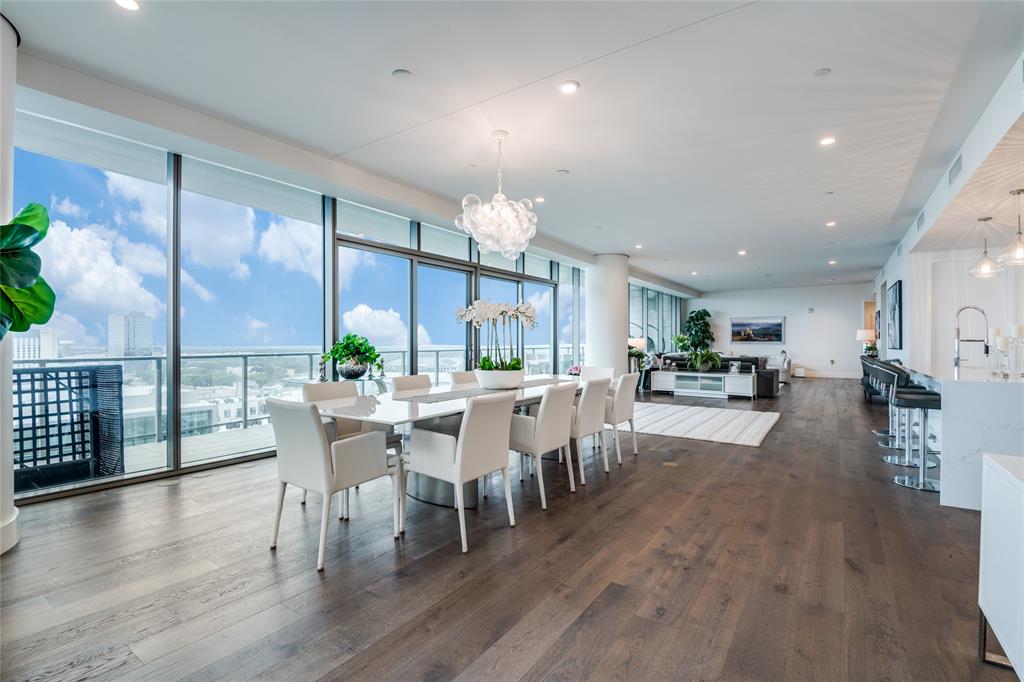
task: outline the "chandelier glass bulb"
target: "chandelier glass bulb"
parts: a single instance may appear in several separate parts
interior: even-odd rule
[[[529,199],[509,200],[502,192],[501,154],[503,141],[508,135],[503,131],[495,131],[494,135],[498,142],[497,193],[485,204],[477,194],[467,194],[462,201],[463,212],[455,218],[455,226],[473,237],[477,242],[481,253],[497,252],[507,259],[515,259],[528,247],[530,240],[536,235],[537,215],[532,211],[533,205]]]
[[[999,262],[1004,265],[1021,267],[1019,266],[1024,266],[1024,235],[1021,228],[1021,198],[1024,193],[1024,189],[1014,189],[1011,194],[1017,196],[1018,202],[1018,231],[1016,235],[1015,242],[1004,251],[999,257]]]

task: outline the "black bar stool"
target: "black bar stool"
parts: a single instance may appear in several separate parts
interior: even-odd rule
[[[903,391],[897,390],[894,399],[896,406],[911,412],[915,410],[920,410],[919,462],[917,475],[901,475],[894,477],[893,482],[904,487],[931,492],[940,492],[940,480],[927,477],[927,471],[930,465],[928,461],[929,450],[928,443],[928,415],[930,410],[941,410],[941,394],[933,391]]]

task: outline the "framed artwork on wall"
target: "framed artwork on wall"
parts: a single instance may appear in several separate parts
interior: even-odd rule
[[[902,327],[902,281],[898,280],[893,285],[889,287],[887,295],[887,347],[891,350],[899,350],[903,348]]]
[[[784,337],[785,317],[759,317],[731,318],[731,343],[784,343]]]

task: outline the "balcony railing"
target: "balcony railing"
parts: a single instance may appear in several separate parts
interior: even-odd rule
[[[268,352],[187,353],[181,356],[181,434],[185,461],[191,462],[264,450],[274,447],[265,400],[270,397],[300,400],[302,384],[318,379],[320,350]],[[102,356],[14,360],[16,372],[36,368],[52,373],[86,367],[120,367],[123,424],[124,472],[129,473],[166,466],[167,423],[166,418],[167,360],[165,356]],[[465,369],[465,349],[462,345],[418,350],[418,372],[430,375],[435,385],[450,383],[450,372]],[[571,361],[571,347],[559,345],[557,367],[552,367],[550,347],[545,345],[526,346],[524,361],[528,374],[564,370]],[[381,350],[386,376],[402,375],[409,367],[407,350]],[[26,404],[40,400],[29,386],[14,401]],[[31,468],[39,452],[21,462],[20,468]],[[32,436],[26,429],[20,432],[16,425],[15,440]],[[82,480],[105,474],[103,469],[96,469],[96,473],[84,474]],[[55,420],[73,418],[53,413]]]

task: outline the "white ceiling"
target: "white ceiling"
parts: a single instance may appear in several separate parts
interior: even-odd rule
[[[1024,46],[1024,3],[660,2],[471,3],[165,2],[143,0],[140,12],[126,13],[111,2],[32,2],[4,0],[3,10],[21,32],[25,52],[141,90],[448,197],[494,191],[492,128],[511,131],[505,157],[506,193],[516,198],[541,194],[548,199],[539,210],[541,232],[594,252],[627,252],[637,267],[701,290],[812,285],[870,280],[909,225]],[[574,97],[558,94],[557,84],[570,77],[584,84]],[[394,68],[411,69],[415,79],[403,83],[389,76]],[[817,145],[827,133],[839,139],[831,149]],[[821,66],[834,70],[824,79],[811,75]]]
[[[1014,242],[1018,226],[1018,199],[1010,194],[1011,190],[1024,188],[1024,117],[1022,115],[942,212],[935,223],[914,247],[914,251],[944,251],[962,249],[977,249],[980,257],[983,241],[987,238],[992,256]],[[991,221],[982,224],[978,221],[978,217],[992,217]],[[1024,196],[1020,204],[1024,211]]]

